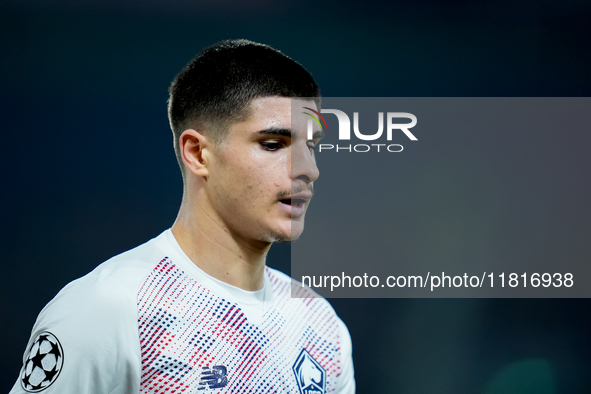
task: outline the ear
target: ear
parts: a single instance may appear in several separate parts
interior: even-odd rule
[[[213,142],[201,133],[193,129],[186,129],[181,135],[179,139],[179,147],[184,164],[190,172],[198,176],[204,177],[208,177],[209,151]]]

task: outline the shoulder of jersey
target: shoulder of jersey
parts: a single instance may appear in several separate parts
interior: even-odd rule
[[[88,275],[96,275],[100,277],[104,277],[117,282],[127,283],[128,279],[139,277],[138,279],[142,279],[149,274],[160,261],[167,257],[164,252],[157,245],[153,239],[141,245],[115,256],[101,264]]]
[[[115,256],[99,265],[92,271],[86,275],[78,279],[71,282],[61,290],[62,295],[69,293],[75,294],[81,291],[86,293],[91,292],[98,292],[102,293],[111,292],[128,292],[131,294],[136,294],[143,281],[160,261],[166,257],[164,252],[151,240],[135,248]]]

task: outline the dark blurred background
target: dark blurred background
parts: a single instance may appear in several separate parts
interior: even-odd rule
[[[195,3],[178,0],[73,1],[4,0],[0,2],[0,54],[1,206],[0,249],[3,255],[0,298],[1,328],[0,391],[7,392],[18,377],[23,352],[38,312],[65,284],[85,274],[106,259],[152,238],[172,224],[181,199],[182,185],[166,116],[167,87],[174,76],[199,49],[225,38],[247,38],[274,46],[305,65],[317,80],[326,96],[589,96],[591,91],[591,3],[584,1],[418,1],[404,4],[344,1],[335,2],[209,0]],[[591,302],[586,299],[557,300],[515,299],[338,299],[331,302],[352,333],[358,393],[591,393]],[[275,246],[268,264],[288,271],[289,248]]]

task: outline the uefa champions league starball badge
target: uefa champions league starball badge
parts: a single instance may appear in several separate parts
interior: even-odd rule
[[[36,337],[31,346],[26,357],[21,373],[21,385],[24,390],[35,393],[44,390],[54,383],[63,367],[64,353],[61,345],[56,336],[48,332],[43,332]]]

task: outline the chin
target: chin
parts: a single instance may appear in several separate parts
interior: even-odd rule
[[[270,230],[260,239],[266,242],[277,243],[289,243],[293,241],[294,239],[291,235],[286,233]]]
[[[298,239],[303,231],[303,222],[290,221],[287,228],[283,229],[270,230],[266,238],[271,242],[284,243],[289,243]]]
[[[304,223],[303,216],[299,218],[294,220],[291,220],[290,225],[290,233],[292,240],[296,240],[297,239],[302,235],[304,228]]]

